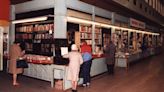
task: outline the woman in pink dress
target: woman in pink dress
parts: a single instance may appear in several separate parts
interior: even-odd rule
[[[72,51],[67,54],[66,53],[63,57],[65,58],[69,58],[68,72],[67,76],[67,80],[70,80],[72,85],[72,92],[77,92],[77,82],[79,78],[80,65],[84,62],[83,61],[82,56],[80,52],[78,52],[78,49],[76,45],[74,43],[71,47],[71,49]]]

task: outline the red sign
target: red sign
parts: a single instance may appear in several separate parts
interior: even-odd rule
[[[145,23],[135,19],[131,18],[130,19],[130,26],[134,26],[133,27],[145,29]]]
[[[2,20],[9,21],[9,17],[10,7],[10,0],[0,0],[0,20]]]

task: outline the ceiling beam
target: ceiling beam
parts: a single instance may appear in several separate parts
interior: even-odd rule
[[[131,17],[147,23],[147,24],[155,26],[162,28],[163,28],[161,25],[143,16],[131,10],[116,3],[111,0],[79,0],[82,1],[86,3],[94,5],[101,8],[105,9],[109,11],[116,12],[116,13],[127,17]]]
[[[13,5],[26,2],[29,1],[33,1],[31,0],[10,0],[12,5]]]

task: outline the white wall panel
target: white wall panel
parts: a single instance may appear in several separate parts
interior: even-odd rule
[[[75,17],[88,20],[92,20],[92,15],[90,14],[80,12],[73,10],[68,9],[67,12],[67,16]]]
[[[32,11],[39,10],[47,8],[51,8],[54,7],[55,3],[55,0],[35,0],[31,1],[15,5],[15,13],[18,13]],[[67,8],[68,8],[84,12],[92,14],[92,7],[94,6],[80,1],[78,0],[66,0],[66,4]],[[107,18],[111,18],[111,12],[103,9],[101,8],[95,7],[95,15],[96,15]],[[118,17],[117,16],[118,20],[121,19],[122,21],[122,17]],[[123,21],[126,21],[125,17],[124,19],[123,17]]]
[[[67,0],[67,7],[71,9],[73,9],[84,12],[92,14],[92,7],[94,6],[80,1],[78,0]],[[95,15],[96,15],[107,18],[111,18],[111,12],[108,11],[97,7],[95,7]]]
[[[55,25],[54,30],[55,30],[54,33],[54,38],[67,38],[66,35],[67,29],[66,31],[67,26],[66,28],[67,23],[66,19],[67,9],[66,4],[66,0],[55,0],[55,5],[54,9],[55,7],[54,13],[55,11],[55,18],[54,22],[55,20],[54,25]],[[61,26],[62,24],[62,28]]]
[[[122,16],[118,14],[115,14],[115,20],[116,20],[128,23],[129,22],[129,18]]]
[[[39,10],[47,8],[51,8],[54,7],[55,0],[35,0],[31,1],[19,4],[15,5],[15,13],[27,12],[30,11]]]
[[[96,15],[107,18],[111,18],[112,13],[108,11],[101,8],[95,7],[95,15]]]
[[[92,5],[87,4],[78,0],[66,0],[66,3],[68,8],[78,10],[83,12],[90,13],[91,15],[92,11]]]

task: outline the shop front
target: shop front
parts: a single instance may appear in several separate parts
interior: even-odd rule
[[[13,22],[15,26],[15,40],[21,39],[27,44],[25,45],[26,51],[27,60],[29,63],[29,68],[25,69],[24,74],[25,75],[30,77],[52,82],[51,83],[51,86],[54,87],[54,79],[63,79],[63,89],[65,90],[71,88],[71,83],[66,79],[67,73],[67,65],[69,61],[62,58],[63,53],[69,52],[69,48],[72,43],[74,43],[80,48],[82,40],[85,40],[88,44],[92,46],[92,51],[93,59],[91,69],[91,76],[95,76],[103,73],[107,71],[104,53],[103,52],[105,46],[109,40],[113,40],[117,48],[116,57],[116,66],[127,67],[129,62],[132,62],[140,59],[143,57],[147,57],[155,54],[154,50],[156,45],[159,34],[157,33],[143,31],[140,29],[128,28],[129,23],[127,22],[129,18],[126,18],[126,21],[119,19],[120,18],[113,19],[111,13],[104,10],[98,11],[102,9],[92,6],[85,4],[80,1],[76,0],[68,2],[64,0],[55,0],[55,6],[52,8],[47,8],[47,7],[43,9],[35,10],[29,12],[17,13],[15,17],[15,23]],[[46,19],[42,20],[18,23],[19,20],[33,19],[37,18],[41,18],[41,17]],[[73,4],[75,3],[81,6],[83,5],[89,7],[86,12],[84,8],[76,8],[79,7]],[[141,46],[144,42],[150,49],[143,51]],[[80,78],[79,83],[80,85],[84,79]],[[103,14],[109,14],[109,16],[103,16]],[[16,8],[20,8],[19,4]],[[37,1],[30,1],[35,3]]]

